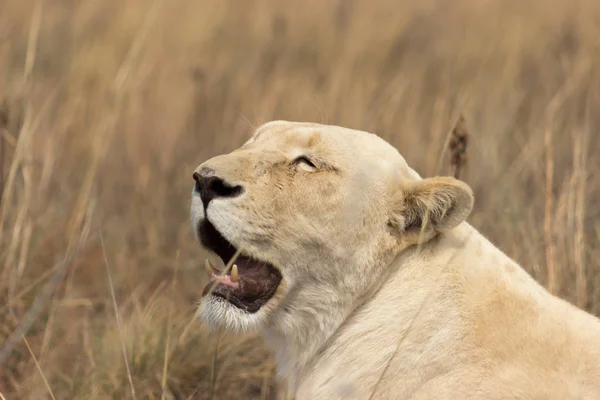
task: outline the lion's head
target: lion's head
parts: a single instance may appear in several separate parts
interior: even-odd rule
[[[252,138],[240,148],[228,154],[215,157],[201,164],[193,174],[195,182],[192,196],[191,219],[200,244],[221,258],[220,268],[210,271],[212,283],[205,289],[199,312],[201,318],[212,324],[224,324],[230,329],[240,330],[277,324],[283,328],[302,318],[319,318],[319,309],[358,302],[374,290],[394,257],[410,246],[430,240],[440,232],[453,228],[466,219],[473,205],[472,192],[466,184],[452,178],[421,179],[408,165],[396,149],[374,134],[329,125],[274,121],[258,127]],[[239,251],[234,267],[227,275],[218,271]]]

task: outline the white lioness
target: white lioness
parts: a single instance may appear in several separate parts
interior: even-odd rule
[[[199,311],[200,318],[213,326],[220,324],[231,330],[259,329],[275,353],[280,374],[287,383],[288,395],[297,399],[600,399],[600,320],[550,294],[524,270],[465,221],[473,207],[473,191],[464,183],[449,177],[421,178],[394,148],[374,134],[328,125],[274,121],[261,126],[244,146],[229,154],[214,157],[197,167],[191,209],[192,222],[200,243],[227,263],[235,254],[239,255],[229,273],[207,265],[213,283],[205,289]]]

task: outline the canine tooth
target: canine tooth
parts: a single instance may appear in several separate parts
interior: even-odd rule
[[[205,268],[207,272],[210,275],[214,274],[216,275],[220,275],[221,273],[221,271],[216,267],[207,259],[205,259]]]
[[[233,282],[237,282],[239,281],[239,277],[238,268],[236,264],[235,263],[232,267],[230,276],[230,280]]]
[[[209,278],[213,275],[213,271],[214,271],[211,264],[210,263],[208,259],[205,259],[205,265],[204,265],[206,273],[208,274]]]

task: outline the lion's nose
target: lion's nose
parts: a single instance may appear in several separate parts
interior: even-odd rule
[[[213,170],[204,169],[199,172],[194,172],[193,177],[195,181],[195,191],[199,194],[205,209],[206,209],[212,200],[218,198],[231,198],[239,196],[244,191],[241,185],[232,185],[226,182],[226,181],[215,175]]]

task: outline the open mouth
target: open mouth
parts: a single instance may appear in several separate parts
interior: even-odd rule
[[[249,313],[256,313],[274,295],[282,277],[278,269],[267,262],[255,259],[245,255],[241,252],[236,259],[233,266],[229,271],[222,272],[207,261],[206,268],[210,278],[210,283],[204,288],[202,296],[211,295],[225,299],[235,306]],[[232,259],[237,252],[236,248],[224,238],[208,220],[204,220],[199,226],[198,230],[201,243],[220,257],[225,265]]]

